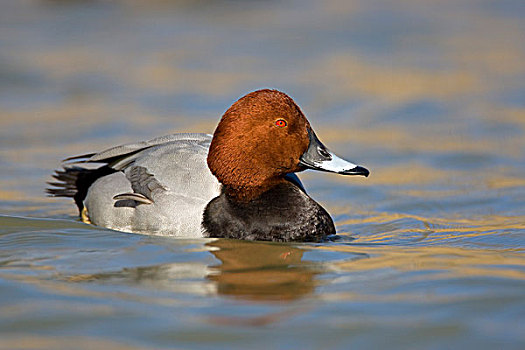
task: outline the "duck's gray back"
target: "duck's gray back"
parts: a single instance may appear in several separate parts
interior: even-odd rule
[[[187,237],[202,237],[201,221],[204,209],[208,202],[220,193],[220,185],[208,168],[206,160],[212,135],[202,134],[174,134],[147,141],[115,147],[91,156],[86,161],[91,162],[105,162],[112,168],[119,171],[96,180],[89,189],[84,203],[90,219],[93,224],[118,230],[141,233]],[[116,196],[123,199],[112,199]]]

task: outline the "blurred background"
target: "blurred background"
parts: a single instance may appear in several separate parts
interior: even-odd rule
[[[275,348],[293,348],[286,335],[272,327],[289,329],[303,348],[344,348],[351,343],[361,347],[440,348],[445,344],[483,348],[523,348],[525,343],[524,262],[525,197],[525,0],[401,0],[167,1],[0,0],[0,227],[0,253],[0,298],[5,301],[0,318],[1,345],[11,348],[30,335],[50,349],[69,344],[72,337],[83,336],[89,346],[199,347],[230,348],[242,343],[261,349],[271,337]],[[339,232],[348,242],[319,246],[255,249],[264,261],[252,266],[253,247],[161,240],[95,229],[76,223],[76,209],[71,200],[47,198],[43,190],[63,158],[175,132],[212,132],[223,112],[238,98],[258,88],[276,88],[291,95],[306,114],[320,138],[332,151],[371,170],[369,179],[308,172],[300,175],[309,193],[332,214]],[[64,324],[44,326],[49,318],[56,319],[56,307],[41,308],[51,301],[65,309]],[[172,321],[179,310],[172,302],[183,308],[188,323]],[[279,275],[264,274],[261,269],[278,265]],[[284,315],[269,300],[288,305]],[[205,344],[201,341],[210,334],[221,337]],[[35,308],[41,311],[36,321],[30,322]],[[67,305],[66,298],[87,298]],[[241,321],[221,318],[225,315],[241,317]],[[151,327],[140,321],[147,313]],[[294,257],[289,265],[281,260],[290,255]],[[22,308],[30,300],[34,308]],[[246,274],[227,274],[228,269]]]
[[[500,189],[524,185],[525,67],[525,4],[521,0],[489,1],[255,1],[3,1],[0,22],[0,54],[1,210],[17,212],[22,201],[29,201],[33,215],[47,215],[51,207],[63,210],[56,200],[48,200],[41,194],[48,174],[66,156],[100,150],[117,144],[180,131],[212,132],[222,113],[242,94],[264,87],[277,88],[290,94],[300,105],[324,142],[341,155],[371,168],[373,176],[366,180],[330,177],[330,180],[365,186],[385,185],[423,185],[419,189],[447,195],[435,185]]]

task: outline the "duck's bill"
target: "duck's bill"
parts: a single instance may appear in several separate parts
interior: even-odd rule
[[[316,170],[336,173],[346,175],[360,175],[368,177],[369,171],[365,168],[352,163],[339,157],[327,149],[319,140],[313,130],[308,129],[310,141],[307,151],[300,157],[300,165],[306,168]]]

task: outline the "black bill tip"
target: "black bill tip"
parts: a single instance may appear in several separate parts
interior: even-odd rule
[[[361,175],[367,177],[368,177],[370,173],[368,169],[365,168],[360,166],[357,166],[351,169],[339,172],[339,174],[348,175]]]

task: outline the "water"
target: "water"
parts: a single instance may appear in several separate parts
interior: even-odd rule
[[[525,45],[525,7],[523,1],[369,1],[201,2],[183,1],[115,2],[26,1],[0,2],[0,348],[57,349],[61,348],[330,349],[366,348],[431,349],[453,348],[520,349],[525,347]],[[309,172],[300,175],[310,195],[320,202],[334,217],[340,240],[319,244],[277,244],[223,240],[182,240],[121,233],[79,223],[72,201],[44,197],[44,187],[61,158],[174,132],[212,132],[222,112],[241,95],[262,87],[276,87],[294,96],[325,144],[335,152],[372,170],[368,179]]]

